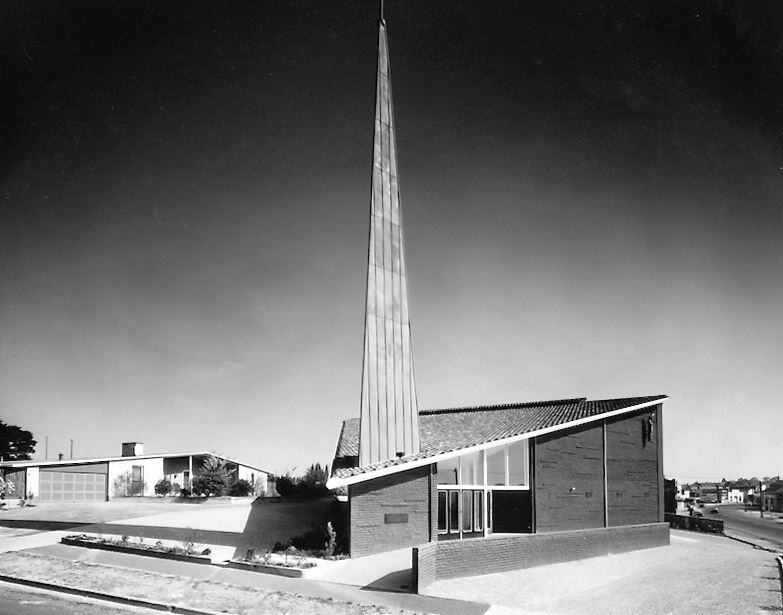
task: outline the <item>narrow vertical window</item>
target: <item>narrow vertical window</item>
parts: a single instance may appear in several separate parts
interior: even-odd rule
[[[529,471],[528,454],[528,441],[524,440],[508,445],[508,458],[509,480],[508,484],[511,486],[528,486],[529,481],[528,477]]]
[[[473,511],[473,526],[474,531],[481,531],[483,524],[483,491],[475,490],[473,497],[473,502],[474,506]]]
[[[448,531],[451,533],[455,533],[459,532],[459,523],[460,517],[459,513],[460,497],[460,492],[455,490],[456,491],[449,491],[449,526]]]
[[[472,531],[473,496],[473,491],[469,490],[462,491],[462,532],[468,532]]]
[[[505,447],[501,446],[486,451],[487,479],[487,484],[497,486],[506,484],[505,453]]]
[[[447,532],[447,491],[438,491],[438,525],[437,527],[439,532]]]

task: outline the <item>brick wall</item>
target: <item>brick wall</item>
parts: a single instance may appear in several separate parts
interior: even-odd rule
[[[432,530],[431,519],[437,516],[431,510],[433,499],[431,484],[431,465],[349,486],[350,516],[350,553],[353,558],[430,542]]]
[[[659,498],[662,494],[663,485],[659,485],[659,473],[658,446],[661,435],[658,428],[661,408],[659,405],[627,417],[606,421],[608,516],[608,526],[618,526],[632,524],[661,522],[663,518],[659,512]],[[656,424],[651,441],[646,441],[643,437],[644,426],[652,410],[656,410]]]
[[[546,532],[604,527],[603,442],[603,426],[599,423],[589,427],[574,429],[537,438],[535,443],[534,460],[534,486],[535,526],[537,532]]]
[[[496,536],[479,539],[440,542],[429,545],[420,545],[414,552],[414,587],[421,589],[434,580],[493,573],[506,571],[668,545],[669,541],[669,527],[664,523],[641,525],[510,536]]]
[[[418,593],[420,587],[423,588],[437,580],[436,572],[437,554],[438,542],[432,542],[420,545],[412,549],[412,589],[413,593]]]

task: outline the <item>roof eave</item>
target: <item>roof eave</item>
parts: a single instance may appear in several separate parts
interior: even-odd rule
[[[660,404],[669,399],[667,395],[660,398],[620,409],[521,434],[487,442],[451,451],[396,464],[376,470],[366,472],[343,478],[335,477],[330,478],[326,485],[328,489],[334,489],[359,483],[438,462],[447,459],[481,450],[532,438],[632,412],[652,406]]]

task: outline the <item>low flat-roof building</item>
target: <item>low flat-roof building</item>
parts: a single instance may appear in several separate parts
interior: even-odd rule
[[[234,478],[247,480],[253,487],[255,493],[259,494],[267,491],[269,472],[208,451],[153,454],[143,454],[142,443],[123,443],[121,456],[83,459],[0,462],[0,469],[5,479],[14,484],[14,493],[17,497],[32,496],[42,502],[108,501],[112,498],[134,496],[153,496],[155,484],[163,478],[182,488],[190,488],[192,479],[198,477],[205,459],[215,457],[225,461]]]

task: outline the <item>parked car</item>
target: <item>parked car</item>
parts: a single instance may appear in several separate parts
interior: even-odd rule
[[[714,508],[709,511],[710,514],[719,514],[719,510],[716,508]]]
[[[697,518],[703,518],[703,513],[700,511],[697,510],[693,512],[693,516]]]

